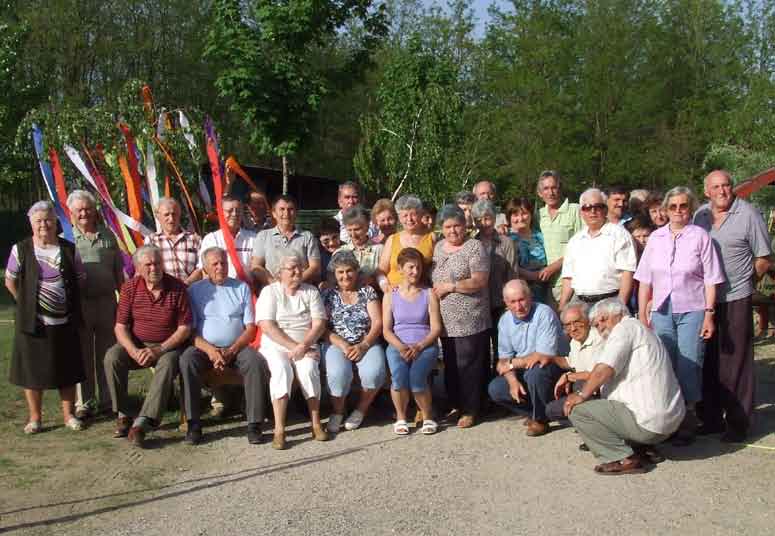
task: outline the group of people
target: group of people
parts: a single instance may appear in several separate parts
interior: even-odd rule
[[[751,204],[734,196],[731,175],[719,169],[703,179],[707,203],[701,207],[690,188],[676,187],[661,195],[648,192],[590,188],[574,204],[562,195],[560,174],[547,170],[537,179],[538,211],[528,197],[510,199],[498,208],[495,185],[484,180],[437,210],[413,195],[377,202],[370,212],[361,206],[359,185],[350,181],[339,185],[339,213],[320,222],[315,234],[296,226],[296,201],[285,194],[270,202],[260,191],[251,193],[246,203],[228,194],[221,200],[226,226],[201,238],[181,227],[181,206],[172,198],[162,198],[154,210],[159,229],[133,254],[134,276],[125,280],[121,254],[113,235],[99,223],[95,199],[88,191],[72,191],[67,202],[74,226],[75,244],[58,237],[54,206],[42,200],[28,210],[33,236],[14,245],[6,269],[6,286],[18,302],[10,381],[24,388],[29,411],[25,433],[40,432],[42,390],[59,388],[65,426],[78,431],[95,414],[111,412],[117,417],[114,434],[142,448],[147,434],[158,426],[180,375],[188,444],[202,442],[201,409],[203,376],[232,368],[243,380],[248,442],[262,443],[267,387],[273,414],[273,448],[286,449],[285,427],[288,404],[295,384],[308,405],[313,439],[323,441],[342,431],[360,428],[377,394],[388,382],[395,411],[394,434],[410,434],[408,408],[412,398],[417,406],[416,429],[430,435],[439,428],[429,377],[440,367],[447,399],[446,421],[472,428],[492,403],[523,415],[527,436],[548,434],[551,421],[570,422],[599,462],[594,471],[603,474],[641,473],[660,455],[652,446],[666,440],[687,445],[698,434],[723,433],[722,441],[740,441],[748,435],[753,411],[752,296],[754,281],[770,267],[770,244],[763,218]],[[128,398],[128,372],[151,367],[155,370],[139,413],[134,416]],[[212,412],[222,414],[230,396],[222,389],[213,387]],[[332,409],[324,426],[319,404],[325,390]],[[348,412],[348,395],[355,385],[359,394]]]

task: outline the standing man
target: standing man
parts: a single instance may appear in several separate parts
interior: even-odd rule
[[[497,191],[495,184],[490,181],[484,180],[476,183],[473,188],[472,191],[478,200],[486,200],[496,204]],[[501,234],[506,234],[508,224],[505,216],[502,212],[498,212],[495,219],[495,229]]]
[[[87,282],[81,294],[81,302],[83,323],[80,327],[80,337],[86,380],[77,385],[76,410],[75,416],[82,420],[110,410],[111,402],[105,376],[104,361],[106,351],[115,344],[114,324],[117,305],[116,293],[124,282],[123,266],[120,251],[112,233],[97,222],[96,201],[90,192],[75,189],[67,198],[67,205],[74,223],[73,230],[75,245],[86,271]]]
[[[242,204],[240,200],[231,196],[223,196],[222,205],[227,227],[233,236],[236,252],[244,270],[245,275],[250,278],[251,257],[256,237],[255,232],[242,227]],[[206,235],[202,240],[198,262],[198,268],[202,269],[203,264],[201,253],[215,246],[227,251],[227,246],[221,229]],[[237,278],[237,269],[230,260],[228,268],[228,277]]]
[[[168,197],[162,197],[158,202],[155,209],[155,216],[161,227],[161,231],[152,234],[145,239],[145,244],[155,246],[161,250],[164,272],[188,285],[195,281],[201,279],[201,270],[197,268],[198,264],[198,255],[201,245],[201,239],[197,234],[186,231],[181,227],[181,207],[175,199]]]
[[[578,203],[571,203],[561,195],[560,176],[557,171],[548,170],[541,173],[537,183],[537,194],[546,205],[539,210],[539,224],[544,240],[544,246],[548,264],[539,274],[540,281],[549,283],[552,292],[547,296],[550,305],[556,307],[560,299],[562,287],[562,280],[560,276],[566,247],[571,237],[581,230],[582,224]]]
[[[755,279],[760,277],[769,269],[771,249],[766,224],[757,210],[749,203],[734,196],[731,176],[726,170],[715,170],[704,179],[704,192],[709,201],[698,210],[694,217],[694,223],[708,231],[718,249],[727,281],[719,286],[715,310],[715,334],[706,349],[703,371],[703,396],[701,416],[703,423],[697,433],[704,434],[723,432],[722,441],[739,442],[746,438],[751,422],[753,410],[754,376],[752,298]]]
[[[630,234],[623,226],[608,222],[606,218],[607,205],[605,195],[599,189],[590,188],[580,196],[581,212],[586,227],[572,237],[567,246],[561,274],[562,280],[562,292],[559,304],[561,311],[575,293],[576,298],[590,305],[604,299],[617,296],[624,303],[628,303],[633,285],[633,277],[637,263],[635,246]]]
[[[340,184],[338,188],[338,205],[341,210],[333,217],[340,223],[340,241],[344,244],[350,243],[350,239],[346,227],[342,221],[343,212],[348,209],[360,204],[360,188],[358,184],[352,181],[347,181]],[[368,234],[370,240],[379,234],[379,228],[370,220]]]
[[[627,214],[627,210],[629,205],[629,194],[627,189],[620,185],[608,188],[607,193],[607,208],[608,206],[607,218],[608,222],[619,225],[623,225],[632,219],[631,215]]]

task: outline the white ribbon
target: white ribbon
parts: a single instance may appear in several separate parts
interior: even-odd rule
[[[155,215],[156,210],[160,196],[159,195],[159,188],[157,178],[157,171],[154,156],[152,143],[148,141],[145,161],[146,165],[146,177],[148,185],[148,190],[152,208],[154,212],[154,216],[157,231],[161,231],[161,225]]]

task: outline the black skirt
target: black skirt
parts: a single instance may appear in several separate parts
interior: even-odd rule
[[[15,334],[9,379],[12,384],[31,389],[54,389],[74,385],[85,380],[85,375],[78,333],[72,323],[62,325],[40,326],[35,334],[23,333],[17,328]]]

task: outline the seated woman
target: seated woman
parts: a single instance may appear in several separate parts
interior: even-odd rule
[[[335,253],[329,266],[336,280],[336,287],[323,291],[323,301],[329,317],[328,329],[324,335],[323,353],[328,387],[332,400],[333,412],[329,419],[327,428],[330,433],[339,432],[344,414],[346,398],[353,380],[353,364],[357,367],[362,389],[357,407],[344,422],[345,430],[355,430],[360,426],[371,404],[386,380],[385,354],[379,340],[382,329],[380,304],[375,290],[371,286],[359,284],[359,264],[351,251]]]
[[[399,255],[397,260],[404,279],[398,288],[385,295],[383,302],[383,336],[388,343],[387,356],[391,374],[391,394],[397,416],[393,431],[400,436],[409,433],[406,417],[406,412],[411,390],[417,405],[425,418],[422,422],[421,433],[432,434],[437,431],[437,424],[433,419],[431,390],[428,381],[428,376],[436,364],[439,353],[437,342],[442,330],[442,322],[438,299],[432,291],[422,284],[424,259],[421,253],[413,248],[405,248]]]
[[[539,280],[540,271],[547,266],[547,259],[544,246],[544,240],[541,232],[533,229],[533,204],[526,198],[512,198],[506,205],[506,214],[510,227],[508,235],[515,243],[517,249],[519,269],[518,276],[528,282],[534,300],[542,303],[546,302],[547,285]]]
[[[362,207],[356,206],[343,210],[342,223],[350,237],[350,243],[343,244],[336,252],[351,252],[360,268],[361,284],[366,285],[376,286],[376,273],[383,248],[383,244],[374,244],[369,239],[369,215]],[[329,282],[333,271],[333,265],[329,262],[328,270]]]
[[[273,448],[280,450],[285,448],[285,424],[288,402],[294,377],[297,379],[310,411],[314,440],[328,441],[328,435],[321,425],[319,412],[320,384],[319,366],[320,354],[317,343],[325,329],[327,317],[322,300],[317,288],[302,282],[303,263],[298,254],[292,251],[284,251],[280,256],[279,280],[264,287],[256,304],[256,320],[262,331],[261,344],[259,350],[266,360],[271,376],[269,384],[275,423]]]

